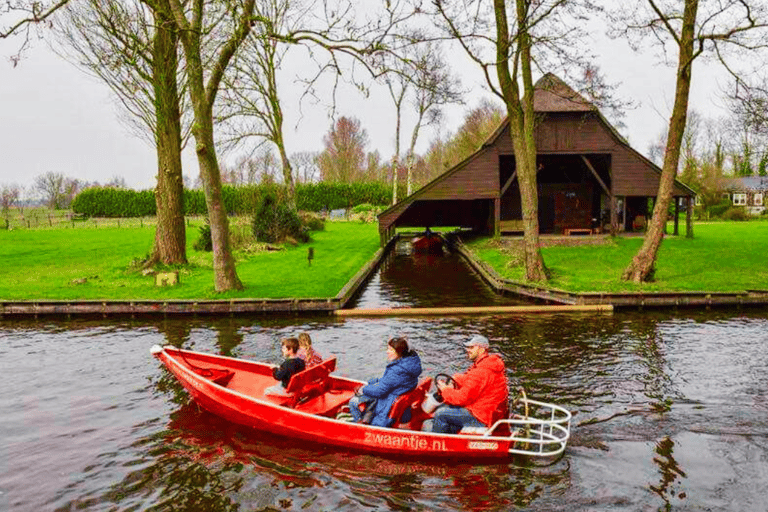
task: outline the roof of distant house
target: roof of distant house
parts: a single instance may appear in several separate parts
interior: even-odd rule
[[[727,188],[734,191],[743,190],[763,191],[768,190],[768,177],[756,176],[750,176],[748,177],[741,177],[729,179],[727,183]]]

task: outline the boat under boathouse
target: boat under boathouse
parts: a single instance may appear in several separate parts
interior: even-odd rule
[[[548,73],[535,84],[534,108],[539,118],[535,131],[537,151],[538,220],[541,234],[578,235],[639,231],[645,229],[659,187],[661,169],[633,148],[603,116],[598,109],[556,76]],[[397,227],[437,228],[450,226],[468,228],[482,234],[505,233],[522,233],[522,211],[509,123],[506,118],[481,147],[467,158],[379,215],[379,231],[382,245],[393,237]],[[692,231],[692,209],[695,192],[676,179],[673,187],[674,209],[674,234],[678,234],[678,214],[682,206],[687,213],[686,230]]]

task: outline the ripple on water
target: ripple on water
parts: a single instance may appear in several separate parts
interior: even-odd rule
[[[44,323],[18,322],[0,324],[0,346],[8,392],[0,395],[0,424],[4,438],[2,457],[14,465],[0,466],[0,506],[13,511],[65,509],[108,510],[180,508],[217,510],[279,508],[290,510],[433,510],[587,509],[594,510],[681,509],[758,510],[768,490],[766,338],[768,319],[765,314],[646,313],[594,317],[563,315],[393,319],[333,319],[325,317],[222,318]],[[147,351],[155,343],[278,361],[279,339],[306,330],[312,334],[315,346],[322,354],[339,356],[338,373],[363,380],[381,375],[385,362],[385,341],[392,335],[404,333],[422,357],[425,374],[462,371],[469,365],[459,345],[474,333],[485,334],[510,367],[511,386],[524,385],[530,396],[552,400],[575,411],[573,439],[565,456],[546,467],[515,459],[509,464],[475,467],[469,464],[402,461],[303,444],[237,427],[199,410]]]

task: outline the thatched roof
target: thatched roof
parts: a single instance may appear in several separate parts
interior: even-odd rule
[[[596,110],[593,104],[585,99],[559,78],[551,73],[547,73],[537,81],[534,87],[534,112],[587,112]]]

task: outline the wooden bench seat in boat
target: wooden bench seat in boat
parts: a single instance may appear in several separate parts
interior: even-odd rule
[[[289,381],[286,391],[291,396],[266,395],[265,398],[280,405],[293,408],[312,414],[326,414],[336,409],[341,405],[349,401],[354,392],[350,390],[331,390],[332,381],[329,374],[336,369],[336,357],[331,357],[321,363],[294,374]]]
[[[428,377],[421,382],[412,390],[399,396],[392,405],[388,417],[395,420],[392,425],[395,428],[402,423],[408,424],[408,428],[419,430],[423,422],[427,416],[423,412],[421,406],[422,402],[432,383],[432,378]],[[410,418],[407,422],[402,421],[404,413],[410,409],[411,413]]]

